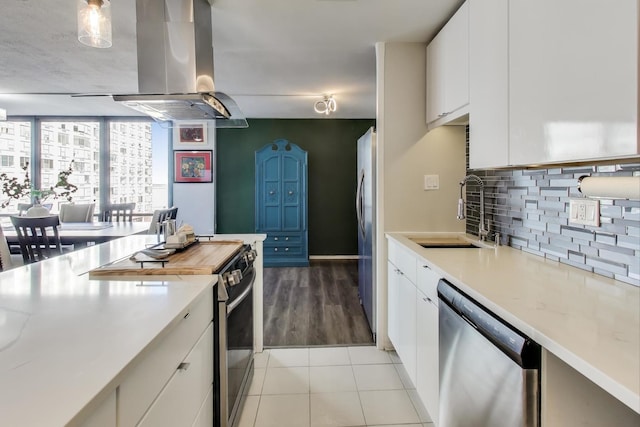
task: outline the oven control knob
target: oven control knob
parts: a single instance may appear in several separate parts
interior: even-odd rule
[[[241,282],[242,278],[242,274],[241,270],[238,269],[224,274],[226,275],[226,282],[227,282],[229,286],[235,286],[239,284]]]

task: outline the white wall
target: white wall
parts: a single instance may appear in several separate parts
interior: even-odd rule
[[[428,132],[426,122],[426,43],[378,43],[376,47],[377,65],[377,111],[378,171],[377,278],[377,315],[378,347],[387,349],[391,346],[386,335],[387,273],[386,268],[387,248],[384,232],[464,231],[464,222],[456,220],[456,205],[459,194],[458,182],[465,176],[465,126],[440,127]],[[424,191],[423,186],[425,174],[438,174],[440,179],[440,190]]]
[[[213,183],[173,183],[173,205],[178,207],[178,223],[182,222],[193,226],[196,235],[212,235],[215,231],[215,188],[216,172],[215,167],[216,163],[215,138],[215,121],[207,122],[207,144],[192,145],[178,144],[178,140],[174,135],[173,144],[173,150],[213,150],[212,167],[213,179]],[[173,182],[173,173],[171,180]]]

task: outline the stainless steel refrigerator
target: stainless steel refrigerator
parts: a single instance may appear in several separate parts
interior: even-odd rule
[[[376,136],[373,126],[363,136],[358,139],[357,164],[358,176],[357,174],[356,210],[358,225],[358,256],[359,293],[360,301],[366,314],[372,332],[375,340],[376,332],[376,244],[375,222],[376,202],[375,198],[376,164]]]

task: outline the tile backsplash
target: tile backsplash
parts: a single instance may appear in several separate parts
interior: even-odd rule
[[[478,175],[485,182],[485,211],[492,231],[500,232],[502,244],[508,244],[514,248],[640,287],[640,200],[600,199],[600,227],[569,224],[569,199],[583,197],[577,188],[578,178],[583,175],[600,176],[631,176],[640,174],[640,163],[584,166],[562,166],[545,169],[493,170],[472,170],[468,172]],[[477,235],[479,222],[479,185],[469,181],[466,188],[467,208],[466,232]]]

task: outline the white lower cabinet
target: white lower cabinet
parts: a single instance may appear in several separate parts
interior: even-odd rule
[[[163,389],[174,375],[178,366],[183,363],[203,334],[211,324],[213,317],[213,288],[192,305],[168,334],[146,352],[139,362],[130,369],[118,387],[118,426],[133,426],[137,425]],[[205,399],[204,393],[202,398],[198,401],[198,405]]]
[[[438,425],[439,400],[439,354],[438,341],[439,337],[438,332],[438,302],[433,300],[422,293],[418,291],[416,304],[417,308],[417,314],[416,318],[417,322],[417,357],[416,387],[418,395],[430,416],[434,424]]]
[[[393,263],[388,262],[388,335],[398,355],[402,361],[405,369],[410,379],[415,385],[416,369],[416,315],[415,306],[416,290],[415,286],[406,276],[401,270],[396,267]]]
[[[184,360],[178,367],[171,378],[138,425],[142,427],[158,427],[189,426],[193,424],[198,414],[201,404],[205,401],[213,381],[213,325],[211,324],[204,332],[195,346]]]

